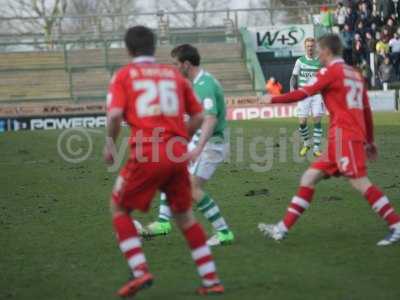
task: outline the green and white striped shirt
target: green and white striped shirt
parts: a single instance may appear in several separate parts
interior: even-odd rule
[[[302,87],[311,83],[315,80],[317,72],[322,68],[322,66],[318,58],[310,58],[306,56],[299,57],[296,61],[292,74],[298,76],[298,87]]]

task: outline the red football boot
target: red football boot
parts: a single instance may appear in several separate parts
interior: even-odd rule
[[[130,280],[119,289],[117,293],[119,297],[125,297],[132,296],[142,289],[148,288],[151,286],[153,281],[153,276],[149,273],[147,273],[142,276],[131,280]]]
[[[203,286],[198,288],[197,290],[197,294],[204,296],[207,295],[219,294],[223,294],[224,292],[224,287],[223,285],[218,283],[212,286],[208,287]]]

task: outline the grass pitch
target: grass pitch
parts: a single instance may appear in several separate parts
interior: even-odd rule
[[[284,242],[278,243],[264,239],[257,229],[257,222],[275,222],[281,218],[297,186],[300,174],[306,169],[308,161],[294,162],[292,146],[298,144],[298,138],[290,138],[297,128],[295,119],[279,119],[264,121],[230,122],[232,143],[231,162],[222,165],[207,189],[216,200],[237,238],[234,245],[214,249],[217,267],[226,287],[226,294],[217,299],[361,299],[381,300],[400,299],[400,245],[380,249],[374,244],[387,233],[386,225],[375,216],[365,201],[342,179],[325,181],[318,187],[313,204]],[[57,152],[57,139],[62,131],[39,131],[0,134],[0,299],[113,299],[115,291],[127,278],[128,272],[126,264],[116,245],[108,209],[108,198],[116,173],[107,172],[101,159],[102,132],[92,132],[93,152],[86,161],[76,164],[66,163]],[[156,279],[152,288],[137,295],[137,299],[199,299],[193,293],[199,282],[194,265],[184,242],[175,227],[171,235],[144,242],[144,249],[151,269]],[[400,174],[399,170],[400,146],[400,115],[396,113],[376,114],[376,138],[380,151],[379,161],[370,165],[370,178],[384,190],[396,207],[400,211]],[[271,170],[267,172],[255,172],[254,160],[265,154],[269,154],[260,162],[269,162]],[[157,217],[156,206],[149,215],[134,214],[143,225]],[[260,143],[264,139],[255,137],[269,137],[267,146]],[[205,220],[199,215],[199,220],[211,230]],[[74,147],[79,147],[79,141],[75,141]]]

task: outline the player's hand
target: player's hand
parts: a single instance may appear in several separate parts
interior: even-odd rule
[[[266,95],[264,95],[261,99],[260,103],[263,104],[271,104],[272,102],[272,95],[268,94]]]
[[[368,160],[373,161],[375,161],[376,160],[378,156],[378,152],[377,147],[375,144],[371,143],[366,145],[366,151]]]
[[[193,150],[188,152],[188,160],[193,163],[197,160],[200,155],[202,151],[202,149],[198,146],[193,149]]]
[[[113,144],[109,143],[106,142],[106,143],[103,150],[103,158],[106,164],[110,165],[114,164],[114,161],[115,147]]]

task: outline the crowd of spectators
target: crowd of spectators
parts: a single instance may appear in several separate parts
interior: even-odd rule
[[[386,89],[389,83],[400,80],[400,1],[386,0],[377,0],[375,6],[372,0],[352,0],[347,1],[339,1],[333,15],[334,17],[334,24],[338,27],[344,48],[344,58],[347,63],[358,67],[369,83],[371,82],[371,71],[370,66],[372,57],[374,60],[378,82],[381,86]],[[376,55],[371,56],[371,52]]]

